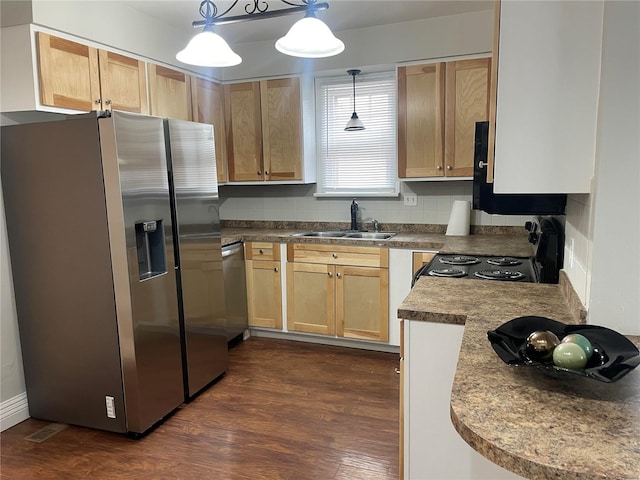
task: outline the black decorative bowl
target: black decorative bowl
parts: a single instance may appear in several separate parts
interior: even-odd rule
[[[487,332],[488,338],[494,350],[503,361],[509,365],[520,366],[531,366],[557,377],[565,378],[576,375],[609,383],[617,381],[640,364],[640,352],[632,342],[622,335],[606,327],[591,325],[568,325],[545,317],[531,316],[526,316],[513,319],[493,330]],[[547,330],[553,332],[560,339],[571,333],[578,333],[588,338],[594,348],[594,352],[584,369],[578,370],[572,370],[555,366],[552,361],[540,362],[529,357],[525,349],[527,337],[536,330]]]

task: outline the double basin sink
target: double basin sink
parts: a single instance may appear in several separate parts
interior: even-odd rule
[[[397,234],[394,232],[372,232],[364,231],[342,230],[336,230],[332,231],[316,231],[293,234],[292,236],[299,237],[331,238],[363,239],[364,240],[386,240]]]

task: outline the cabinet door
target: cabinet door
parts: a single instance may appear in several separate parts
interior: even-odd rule
[[[282,294],[280,266],[280,262],[276,261],[261,261],[247,260],[246,264],[247,268],[247,289],[249,326],[267,327],[281,329],[282,327],[282,304],[281,302]]]
[[[445,70],[444,63],[402,67],[398,68],[398,172],[400,178],[443,176],[444,144],[444,132]]]
[[[191,87],[192,97],[193,122],[194,121],[213,125],[214,133],[217,175],[218,182],[221,183],[228,181],[227,168],[226,131],[225,122],[223,86],[215,82],[195,77],[192,77],[192,83]]]
[[[263,160],[266,180],[302,180],[302,153],[301,120],[300,87],[298,78],[285,78],[264,81],[260,83],[260,89],[262,120],[262,138]]]
[[[42,32],[37,32],[37,43],[39,74],[40,100],[43,105],[87,111],[101,109],[98,57],[97,49],[64,39],[52,36]]]
[[[162,117],[192,121],[192,110],[190,82],[189,76],[181,72],[170,69],[150,63],[148,66],[149,82],[150,104],[150,111],[151,115]]]
[[[334,300],[335,284],[334,280],[335,272],[335,267],[326,265],[289,262],[287,266],[287,324],[289,330],[294,331],[331,335],[335,335],[335,313]]]
[[[227,85],[225,87],[225,104],[227,124],[227,150],[229,162],[229,181],[260,181],[264,179],[262,155],[262,134],[260,96],[260,89],[259,82],[249,82]]]
[[[346,266],[337,266],[336,271],[336,319],[338,336],[387,342],[389,334],[388,301],[389,278],[387,269]]]
[[[485,121],[489,119],[489,102],[490,70],[491,58],[486,58],[450,62],[446,63],[446,89],[445,162],[446,176],[473,176],[475,123],[479,121]]]
[[[101,97],[103,102],[103,108],[111,110],[117,110],[145,114],[149,113],[147,97],[147,83],[145,66],[144,62],[112,52],[99,50],[99,62]]]

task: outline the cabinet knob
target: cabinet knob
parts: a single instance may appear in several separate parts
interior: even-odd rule
[[[451,165],[447,165],[447,170],[452,170],[452,166]]]
[[[332,275],[332,272],[327,272],[329,278],[330,277],[331,279]]]
[[[338,255],[335,253],[333,253],[332,256],[335,260],[336,259],[338,258]]]
[[[99,98],[97,99],[96,99],[94,103],[96,104],[100,104],[101,103],[101,99]]]
[[[276,272],[278,272],[278,267],[274,267],[274,272],[278,273]]]
[[[259,254],[263,255],[262,254],[264,253],[262,249],[259,249]]]
[[[265,175],[269,175],[269,172],[267,171],[265,171]]]
[[[258,175],[262,175],[262,171],[258,170],[257,173]]]
[[[440,170],[443,168],[439,165],[437,165],[436,168],[436,170]]]
[[[341,273],[338,273],[336,274],[337,278],[341,278],[342,277]]]
[[[105,103],[107,105],[111,105],[112,103],[113,102],[109,99],[107,99]]]

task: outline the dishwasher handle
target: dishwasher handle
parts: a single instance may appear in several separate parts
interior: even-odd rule
[[[222,258],[225,258],[232,255],[236,253],[243,248],[243,243],[241,242],[237,242],[223,247],[222,250]]]

